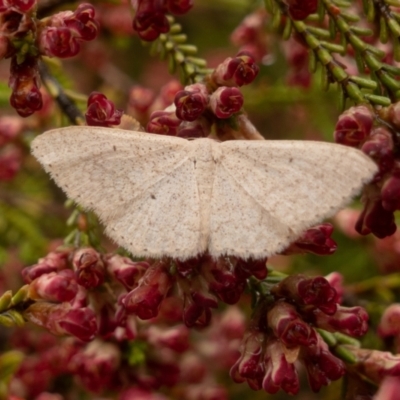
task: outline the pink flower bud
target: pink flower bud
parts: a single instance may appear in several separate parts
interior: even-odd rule
[[[68,27],[54,27],[50,26],[42,30],[39,39],[39,48],[41,53],[50,57],[67,58],[72,57],[78,54],[80,50],[80,46],[79,42]]]
[[[59,250],[57,251],[51,252],[43,258],[39,259],[37,264],[25,268],[21,271],[22,277],[25,283],[30,283],[41,275],[50,273],[60,271],[68,267],[68,258],[71,250]]]
[[[176,15],[181,15],[186,13],[192,8],[194,1],[195,0],[168,0],[166,1],[167,7],[169,12]]]
[[[266,347],[264,362],[265,364],[265,373],[262,384],[263,389],[268,393],[273,394],[279,391],[279,389],[283,389],[287,393],[293,395],[297,394],[300,388],[299,378],[294,365],[295,358],[289,362],[287,361],[286,350],[282,343],[277,340],[269,341]]]
[[[61,271],[44,274],[34,280],[29,287],[29,297],[34,300],[44,300],[52,302],[66,302],[71,300],[78,294],[78,285],[73,271],[69,269],[66,269]]]
[[[204,111],[207,105],[209,100],[209,96],[206,87],[202,84],[197,83],[189,86],[186,86],[184,90],[178,92],[175,97],[174,102],[176,109],[176,114],[179,119],[186,121],[193,121],[197,119]]]
[[[241,86],[249,84],[255,79],[259,71],[259,68],[252,58],[248,55],[244,54],[243,55],[239,55],[233,58],[229,58],[225,59],[223,63],[219,65],[215,70],[212,75],[213,80],[220,86]]]
[[[327,344],[322,339],[318,334],[318,344],[313,346],[306,347],[302,347],[301,356],[300,356],[306,368],[309,382],[311,388],[314,392],[318,392],[322,386],[329,385],[331,381],[340,379],[345,373],[345,366],[343,361],[332,355]]]
[[[70,304],[66,303],[57,304],[53,304],[45,302],[36,302],[27,308],[23,314],[26,319],[46,329],[50,332],[56,335],[72,335],[83,341],[89,341],[93,339],[97,331],[96,316],[94,312],[88,308],[73,309]]]
[[[394,161],[393,147],[394,147],[392,138],[390,132],[386,128],[382,127],[377,127],[372,130],[370,138],[362,145],[361,150],[366,154],[372,158],[378,165],[381,173],[388,171],[393,167]]]
[[[95,39],[98,33],[99,28],[99,24],[95,18],[95,10],[92,5],[87,3],[82,3],[78,7],[71,16],[65,18],[64,23],[66,27],[73,31],[75,36],[82,40],[89,41]]]
[[[301,237],[294,242],[286,249],[281,253],[286,255],[308,253],[312,253],[320,255],[328,255],[332,254],[336,251],[337,247],[336,243],[331,237],[333,230],[333,226],[328,223],[324,223],[311,228],[304,232]]]
[[[229,88],[229,87],[222,86],[217,89],[210,97],[210,107],[212,111],[218,118],[225,119],[230,117],[241,110],[243,103],[243,96],[239,89],[233,87]]]
[[[77,251],[74,255],[72,263],[76,274],[78,283],[87,289],[95,288],[103,283],[105,271],[103,262],[99,253],[97,253],[94,249],[90,248],[85,248]]]
[[[309,16],[317,11],[318,4],[318,0],[287,0],[289,15],[295,20],[303,20]]]
[[[20,151],[17,147],[13,146],[9,146],[0,152],[0,181],[11,181],[17,174],[20,169],[22,161],[22,156]]]
[[[119,349],[115,344],[104,342],[99,340],[95,340],[88,344],[84,351],[75,354],[70,363],[70,367],[73,372],[82,383],[85,388],[94,393],[98,393],[106,389],[111,389],[115,375],[120,364],[121,354]]]
[[[165,135],[175,136],[177,132],[177,129],[181,122],[181,120],[176,117],[175,111],[156,111],[151,114],[150,119],[147,125],[146,131],[150,133],[155,133]]]
[[[123,114],[123,110],[117,109],[112,101],[108,100],[106,96],[101,93],[97,92],[92,92],[88,99],[87,106],[87,110],[85,114],[86,121],[89,126],[100,126],[109,127],[113,125],[119,125]]]
[[[135,262],[128,258],[116,254],[106,260],[106,269],[113,274],[118,281],[124,285],[126,289],[130,290],[137,286],[140,279],[144,274],[146,270],[150,267],[149,263],[143,261],[141,262]]]
[[[354,346],[345,346],[357,359],[358,368],[362,374],[371,380],[376,383],[380,383],[383,378],[393,376],[400,377],[400,355],[398,354],[394,355],[389,352],[359,348]]]
[[[128,314],[135,314],[140,318],[146,320],[157,316],[161,303],[166,296],[172,284],[172,279],[164,266],[161,262],[154,264],[146,270],[144,275],[140,280],[138,286],[122,298],[122,303]]]
[[[167,9],[164,1],[156,0],[158,1],[150,0],[139,0],[133,23],[133,27],[137,32],[141,39],[147,41],[153,41],[158,38],[161,33],[167,33],[170,27],[166,17]]]
[[[300,318],[299,314],[296,312],[295,307],[285,302],[280,302],[276,302],[270,311],[268,311],[267,316],[268,327],[271,328],[277,338],[286,346],[291,347],[303,345],[306,346],[317,344],[317,337],[314,329]]]
[[[363,336],[368,331],[368,321],[369,317],[366,311],[361,307],[346,307],[338,306],[336,313],[332,315],[328,315],[319,310],[314,310],[313,313],[315,318],[314,322],[317,327],[332,332],[340,332],[347,335],[355,337]]]
[[[340,115],[334,133],[335,141],[338,143],[356,147],[367,138],[370,134],[374,120],[374,116],[372,112],[368,107],[362,105],[360,106],[352,107]]]
[[[240,357],[232,367],[230,371],[230,375],[234,382],[241,383],[247,380],[247,382],[251,388],[257,390],[261,389],[265,372],[265,368],[263,360],[263,350],[264,334],[260,332],[249,332],[243,341]]]
[[[36,5],[37,1],[38,0],[5,0],[5,3],[8,4],[9,7],[14,7],[25,13],[29,11]]]
[[[381,318],[378,328],[378,332],[381,337],[400,336],[400,303],[395,303],[387,307],[384,312]]]

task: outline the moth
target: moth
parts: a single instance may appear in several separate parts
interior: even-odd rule
[[[214,257],[225,255],[257,259],[267,257],[283,250],[309,227],[334,214],[360,192],[363,185],[371,180],[377,169],[376,164],[359,150],[341,145],[322,142],[281,140],[226,141],[221,143],[207,138],[191,140],[175,137],[100,127],[84,127],[80,126],[51,130],[37,137],[32,144],[32,153],[67,195],[85,208],[95,211],[105,226],[106,233],[119,245],[131,252],[133,256],[159,258],[165,256],[185,260],[207,251]]]

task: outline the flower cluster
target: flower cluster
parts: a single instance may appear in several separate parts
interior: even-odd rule
[[[226,60],[216,68],[211,77],[209,82],[189,85],[176,93],[174,101],[175,109],[153,112],[147,125],[148,132],[186,137],[200,137],[209,136],[210,128],[214,123],[218,128],[218,121],[230,118],[238,114],[243,107],[243,96],[238,87],[251,83],[257,75],[259,69],[251,56],[243,54]]]
[[[364,208],[356,224],[356,230],[363,235],[372,233],[380,239],[394,234],[397,228],[395,223],[394,212],[400,208],[400,165],[396,158],[396,151],[392,133],[389,128],[383,125],[374,125],[375,116],[367,106],[357,106],[349,109],[340,116],[335,129],[335,142],[359,148],[377,163],[379,171],[372,182],[365,188],[363,197],[365,204]],[[393,104],[387,112],[387,119],[395,126],[397,117],[396,109],[399,105]]]
[[[150,0],[131,0],[132,4],[136,11],[133,23],[133,27],[142,40],[152,41],[158,38],[160,34],[168,32],[170,28],[167,16],[167,12],[176,15],[181,15],[186,13],[193,7],[193,0],[156,0],[158,1]]]
[[[338,332],[357,337],[366,334],[368,317],[367,313],[360,307],[347,308],[339,305],[340,297],[334,287],[323,277],[310,278],[300,275],[294,275],[286,278],[272,288],[273,301],[261,303],[256,312],[250,329],[243,343],[242,354],[231,370],[231,377],[237,382],[247,381],[250,387],[256,390],[263,389],[269,393],[276,393],[280,388],[290,394],[296,394],[300,388],[298,375],[295,363],[301,362],[306,370],[310,386],[315,393],[324,385],[328,385],[331,381],[339,379],[345,372],[345,367],[343,362],[331,353],[328,346],[317,332],[316,327],[333,332]]]
[[[12,90],[10,103],[22,117],[26,117],[41,109],[43,104],[42,95],[40,91],[40,82],[38,64],[40,55],[53,56],[62,58],[74,56],[80,51],[80,42],[92,40],[97,36],[99,26],[95,18],[95,12],[93,6],[81,3],[75,11],[65,11],[42,20],[36,20],[35,14],[36,6],[36,1],[32,0],[26,1],[8,0],[1,3],[0,10],[0,60],[5,57],[12,57],[10,71],[9,85]]]

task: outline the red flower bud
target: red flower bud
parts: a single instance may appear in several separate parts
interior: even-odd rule
[[[393,172],[393,175],[388,178],[384,183],[381,190],[382,202],[382,206],[385,210],[393,212],[400,209],[400,168],[397,167]]]
[[[97,92],[92,92],[88,99],[87,106],[87,110],[85,114],[86,121],[89,126],[100,126],[109,127],[113,125],[119,125],[123,114],[123,111],[115,108],[115,106],[113,102],[107,99],[107,97],[101,93]]]
[[[122,298],[122,303],[128,314],[135,314],[141,319],[146,320],[157,316],[162,300],[165,298],[172,284],[172,279],[161,262],[155,264],[148,268],[143,276],[140,280],[138,286]]]
[[[79,42],[68,27],[54,27],[50,26],[42,30],[39,39],[39,46],[41,53],[50,57],[66,58],[74,56],[78,54],[80,50],[80,46]]]
[[[367,106],[355,106],[357,107],[352,107],[340,115],[336,126],[334,136],[337,143],[343,144],[356,147],[370,135],[374,118],[372,111]]]
[[[225,119],[230,117],[241,110],[243,103],[243,96],[239,89],[233,87],[231,88],[222,86],[217,89],[210,97],[210,107],[212,111],[218,118]]]
[[[82,40],[89,41],[95,39],[98,33],[99,28],[99,24],[95,18],[95,10],[92,5],[87,3],[82,3],[78,7],[71,16],[65,18],[64,23],[66,27],[73,31],[75,36]]]
[[[216,68],[212,75],[214,81],[220,86],[241,86],[249,84],[255,79],[259,71],[259,67],[257,65],[254,61],[253,58],[246,54],[242,54],[244,55],[239,55],[233,58],[228,58],[221,64]]]
[[[361,307],[346,307],[338,306],[336,313],[332,315],[328,315],[319,310],[314,310],[313,312],[315,319],[313,322],[320,328],[332,332],[340,332],[347,335],[357,337],[362,336],[368,331],[368,320],[369,318],[367,312]]]
[[[165,135],[175,136],[177,132],[177,129],[181,122],[181,120],[176,117],[175,111],[156,111],[151,114],[150,119],[147,125],[146,130],[147,132],[160,134]]]
[[[178,92],[175,96],[174,103],[176,107],[176,114],[179,119],[187,121],[193,121],[197,119],[204,111],[208,103],[209,97],[207,90],[205,86],[201,84],[195,84],[188,86],[186,86],[184,90]]]
[[[137,32],[141,39],[147,41],[152,41],[158,38],[161,33],[167,33],[170,27],[166,16],[167,10],[166,6],[162,0],[139,0],[138,5],[133,23],[133,27]]]
[[[318,4],[318,0],[287,0],[289,15],[295,20],[303,20],[309,16],[317,11]]]
[[[192,8],[194,1],[195,0],[167,0],[166,2],[168,10],[173,14],[177,15],[181,15],[186,13]]]
[[[103,283],[105,274],[103,261],[102,261],[100,256],[94,249],[90,248],[85,248],[77,251],[74,255],[72,263],[76,274],[78,283],[87,289],[95,288]]]
[[[300,318],[299,314],[296,312],[295,307],[285,302],[276,302],[271,310],[267,314],[268,327],[271,328],[277,338],[285,345],[289,347],[293,347],[302,345],[307,346],[313,345],[317,343],[317,336],[314,329]]]
[[[145,272],[150,266],[147,262],[135,262],[128,258],[117,255],[114,255],[106,260],[106,269],[112,273],[118,281],[124,285],[126,289],[130,290],[137,286],[138,282]]]
[[[356,231],[362,235],[372,233],[376,236],[381,239],[394,234],[396,232],[397,228],[394,215],[392,211],[388,211],[383,208],[381,199],[379,197],[374,199],[368,199],[363,211],[360,215],[355,227]]]

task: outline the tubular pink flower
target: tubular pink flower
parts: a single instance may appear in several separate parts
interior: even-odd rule
[[[140,262],[135,262],[128,258],[116,254],[112,256],[106,260],[106,268],[118,281],[124,285],[126,289],[130,290],[137,286],[140,279],[144,274],[146,270],[150,267],[150,264],[144,261]]]
[[[25,283],[30,283],[37,278],[42,275],[47,273],[60,271],[68,267],[68,258],[71,250],[60,250],[48,253],[44,258],[39,259],[37,264],[25,268],[21,271],[22,277]]]
[[[186,121],[193,121],[197,119],[204,111],[207,105],[209,100],[209,96],[206,87],[202,84],[197,83],[192,85],[186,86],[184,90],[178,92],[175,96],[174,103],[176,107],[176,116],[180,119]]]
[[[74,32],[74,36],[82,40],[89,41],[95,39],[98,33],[99,28],[99,24],[95,17],[95,10],[92,4],[84,3],[79,5],[77,9],[68,17],[64,19],[64,23],[67,28]]]
[[[87,289],[91,289],[100,286],[104,281],[105,270],[104,269],[104,264],[99,253],[97,253],[94,249],[90,248],[84,248],[79,250],[75,253],[73,257],[72,264],[76,274],[78,283]]]
[[[216,68],[212,75],[213,80],[220,86],[241,86],[249,84],[255,79],[259,71],[259,68],[253,59],[253,58],[246,54],[242,54],[232,58],[228,58]]]
[[[227,87],[223,86],[218,88],[215,92],[211,94],[210,99],[210,107],[212,111],[218,118],[225,119],[230,117],[241,110],[243,103],[243,96],[239,89],[232,87]]]
[[[174,327],[167,328],[163,328],[159,327],[153,325],[148,328],[146,332],[146,336],[149,343],[155,346],[160,347],[165,347],[170,349],[178,353],[184,353],[189,347],[189,331],[187,327],[183,325],[179,325]]]
[[[166,296],[173,282],[171,277],[164,266],[161,262],[154,264],[148,268],[143,276],[140,280],[138,286],[122,298],[122,303],[128,314],[135,314],[140,318],[144,320],[150,319],[157,316],[161,303]]]
[[[267,318],[268,327],[272,330],[274,334],[282,343],[288,347],[294,347],[302,345],[305,346],[315,345],[317,342],[317,336],[315,330],[309,325],[301,319],[294,306],[285,302],[281,301],[275,303],[271,310],[268,311]]]
[[[191,295],[185,294],[184,299],[184,306],[182,315],[182,319],[186,326],[190,328],[192,327],[203,328],[209,325],[211,320],[211,307],[215,308],[218,306],[209,306],[210,302],[204,302],[206,301],[198,302],[196,300],[196,296],[194,299]]]
[[[72,335],[83,341],[89,341],[93,339],[97,331],[96,316],[94,312],[88,308],[80,308],[76,309],[72,308],[70,304],[65,302],[60,304],[53,304],[45,302],[36,302],[27,308],[24,314],[26,319],[46,329],[56,335]]]
[[[374,118],[372,111],[367,107],[362,105],[360,106],[352,107],[340,115],[334,133],[335,141],[338,143],[356,147],[358,146],[370,135]]]
[[[320,328],[332,332],[340,332],[347,335],[357,337],[362,336],[368,331],[368,321],[369,317],[366,311],[361,307],[346,307],[338,306],[336,313],[332,315],[328,315],[319,310],[314,310],[313,312],[315,319],[314,323]]]
[[[318,341],[317,345],[306,347],[302,347],[300,358],[306,367],[309,383],[311,388],[314,392],[318,392],[322,386],[326,386],[332,381],[337,380],[343,376],[345,372],[345,367],[343,361],[332,355],[327,344],[322,339],[318,334]]]
[[[357,369],[368,378],[378,384],[386,377],[394,376],[399,377],[400,375],[400,355],[398,354],[394,355],[389,352],[386,352],[375,350],[359,348],[354,346],[345,346],[357,359]]]
[[[294,365],[295,359],[288,363],[285,353],[287,351],[282,343],[277,340],[273,340],[268,342],[266,347],[264,360],[265,368],[265,373],[262,384],[262,388],[268,393],[273,394],[282,389],[287,393],[293,395],[298,393],[300,386],[298,375]]]
[[[230,373],[231,378],[237,383],[247,382],[251,388],[257,390],[261,389],[263,380],[265,373],[265,368],[263,360],[263,351],[264,333],[258,332],[249,332],[243,340],[240,358],[236,362],[231,368]]]
[[[92,92],[88,99],[87,106],[87,110],[85,114],[86,121],[89,126],[100,126],[109,127],[113,125],[119,125],[123,114],[123,111],[119,109],[116,109],[114,103],[110,100],[103,94],[98,92]]]
[[[165,135],[175,136],[177,132],[177,129],[181,122],[181,120],[176,117],[175,111],[156,111],[151,114],[148,124],[147,123],[146,131],[150,133],[155,133]]]
[[[69,269],[65,269],[58,272],[53,272],[46,274],[40,276],[30,283],[29,288],[29,297],[34,300],[44,300],[52,302],[65,302],[70,301],[78,294],[78,285],[73,271]]]
[[[39,46],[41,53],[51,57],[65,58],[72,57],[78,54],[80,50],[80,46],[79,42],[76,38],[72,33],[70,29],[66,27],[55,27],[49,26],[42,30],[39,41]]]

